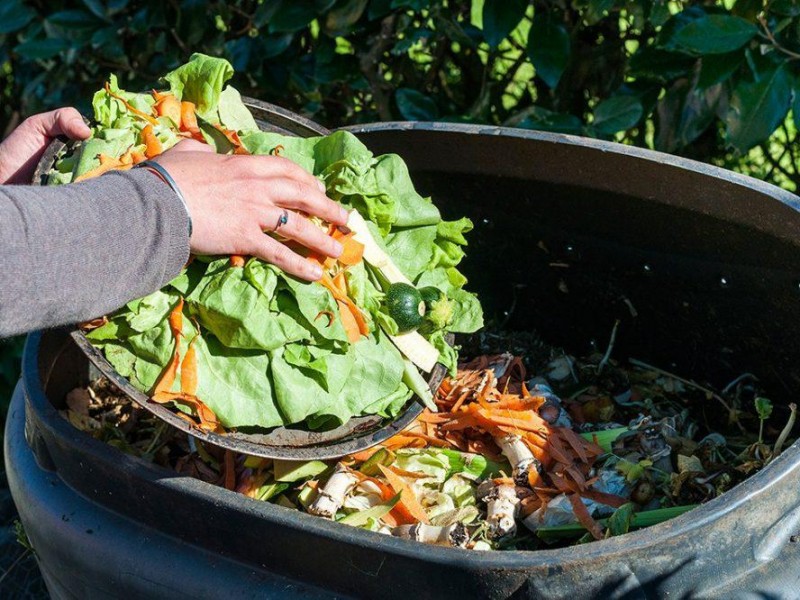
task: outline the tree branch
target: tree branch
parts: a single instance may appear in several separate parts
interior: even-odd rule
[[[390,106],[390,98],[384,93],[385,83],[381,75],[381,69],[380,65],[383,54],[394,43],[394,33],[395,15],[388,15],[381,23],[381,30],[372,44],[369,51],[360,57],[359,61],[360,69],[369,82],[380,120],[389,121],[393,118]]]

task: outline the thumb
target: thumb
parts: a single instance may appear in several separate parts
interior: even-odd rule
[[[91,134],[91,130],[85,123],[81,115],[75,108],[67,107],[34,116],[30,118],[30,125],[40,134],[48,138],[53,138],[59,135],[64,135],[71,139],[75,139],[80,140],[88,138]]]

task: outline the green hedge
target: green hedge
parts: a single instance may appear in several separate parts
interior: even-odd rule
[[[27,114],[70,103],[86,111],[89,98],[112,71],[126,89],[145,89],[157,85],[157,77],[198,51],[228,57],[238,71],[234,83],[243,93],[297,110],[329,126],[388,119],[440,120],[485,123],[593,136],[646,146],[741,170],[794,190],[800,178],[795,161],[796,118],[800,118],[798,63],[800,56],[800,4],[791,0],[753,0],[686,2],[659,0],[347,0],[241,0],[233,2],[198,0],[4,0],[0,5],[0,60],[4,72],[0,124],[6,129]],[[8,353],[0,348],[0,373],[7,369]]]

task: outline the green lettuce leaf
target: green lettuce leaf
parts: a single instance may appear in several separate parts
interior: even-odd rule
[[[200,53],[193,53],[188,62],[162,77],[170,85],[170,90],[179,100],[193,102],[200,116],[215,122],[218,118],[217,111],[223,87],[228,80],[233,76],[233,68],[227,60],[208,56]]]
[[[256,131],[243,133],[240,138],[244,146],[251,154],[260,155],[269,155],[274,154],[277,148],[281,145],[280,155],[294,162],[308,171],[315,174],[314,147],[321,138],[314,137],[308,138],[290,137],[271,132]]]
[[[218,112],[219,122],[225,127],[240,133],[245,132],[255,132],[259,131],[258,127],[252,115],[243,102],[240,93],[233,86],[228,86],[220,93],[218,107]]]
[[[433,254],[428,268],[432,270],[441,267],[453,267],[459,264],[465,255],[463,248],[467,243],[464,234],[472,230],[473,224],[467,217],[456,221],[440,221],[437,226],[437,234],[433,250]]]
[[[193,313],[203,327],[213,333],[227,348],[273,350],[286,344],[311,338],[309,332],[289,315],[271,310],[272,299],[260,291],[246,278],[244,268],[228,268],[204,277],[206,281],[198,285],[187,299]],[[272,289],[277,283],[277,277],[272,271],[264,270],[273,278]]]
[[[128,128],[132,120],[130,111],[119,99],[115,98],[104,89],[95,93],[92,103],[94,119],[101,129],[111,128],[124,129]],[[122,98],[134,108],[149,114],[155,101],[152,95],[144,93],[132,93],[120,89],[116,75],[111,74],[109,78],[109,91]]]

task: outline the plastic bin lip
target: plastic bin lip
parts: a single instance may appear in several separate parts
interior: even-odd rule
[[[800,458],[800,446],[797,441],[766,467],[721,496],[669,521],[624,535],[573,547],[530,551],[477,552],[463,549],[424,545],[361,529],[346,526],[297,511],[268,503],[255,501],[234,492],[186,476],[126,454],[76,429],[60,415],[47,398],[40,383],[39,354],[43,331],[28,334],[22,358],[23,372],[22,379],[26,400],[26,411],[33,410],[39,425],[89,458],[102,462],[114,462],[120,470],[140,473],[142,477],[162,481],[164,485],[175,489],[175,493],[192,495],[232,510],[242,511],[287,527],[298,529],[342,543],[370,547],[382,552],[418,559],[422,554],[430,562],[453,564],[468,568],[493,569],[516,569],[553,566],[564,567],[600,558],[624,560],[625,555],[657,546],[669,547],[679,536],[688,536],[767,492],[795,469]],[[136,518],[134,509],[127,517]]]
[[[725,168],[662,152],[600,139],[567,134],[517,128],[477,124],[412,121],[388,121],[384,122],[353,125],[341,128],[354,134],[407,131],[440,132],[533,140],[565,146],[577,146],[611,154],[622,155],[632,158],[674,167],[741,185],[772,197],[800,212],[800,196],[770,183]]]

